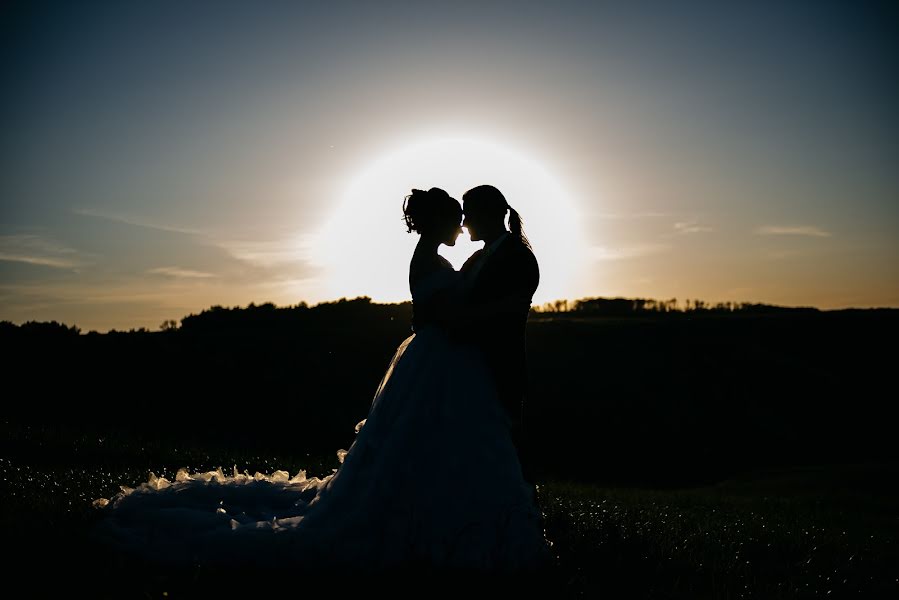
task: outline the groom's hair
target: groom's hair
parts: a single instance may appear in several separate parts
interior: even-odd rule
[[[523,230],[521,217],[518,212],[509,205],[504,195],[495,187],[491,185],[480,185],[469,190],[463,194],[463,201],[466,205],[483,214],[491,214],[503,220],[507,209],[509,213],[509,228],[527,247],[532,248],[529,241]]]
[[[463,200],[467,205],[484,214],[492,214],[498,217],[504,216],[506,211],[509,207],[505,197],[496,187],[489,185],[480,185],[469,190],[463,194]]]

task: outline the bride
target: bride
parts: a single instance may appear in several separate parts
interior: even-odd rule
[[[437,251],[441,244],[453,245],[461,230],[462,207],[441,188],[427,190],[413,190],[403,204],[406,225],[421,236],[411,261],[409,279],[413,302],[415,333],[400,344],[377,389],[366,419],[356,426],[357,436],[348,451],[339,450],[340,468],[324,478],[306,478],[305,470],[293,477],[281,470],[270,476],[223,472],[191,473],[181,469],[173,482],[154,477],[134,490],[125,488],[113,498],[94,501],[103,513],[94,532],[100,540],[132,555],[166,563],[226,565],[297,565],[314,569],[347,569],[374,573],[399,566],[489,572],[518,572],[547,564],[550,554],[531,486],[526,483],[488,367],[476,348],[455,341],[449,331],[455,312],[465,300],[466,281]]]

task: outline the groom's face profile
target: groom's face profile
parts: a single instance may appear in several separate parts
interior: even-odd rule
[[[480,225],[482,222],[481,215],[479,215],[477,211],[472,209],[470,205],[463,210],[464,219],[462,225],[469,233],[471,241],[481,241],[482,238],[479,232]]]

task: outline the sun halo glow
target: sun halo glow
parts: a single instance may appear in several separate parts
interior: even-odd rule
[[[580,230],[574,203],[563,188],[538,161],[499,145],[475,139],[443,138],[410,145],[375,160],[350,181],[337,209],[322,230],[322,241],[316,261],[323,268],[330,297],[370,296],[374,301],[393,302],[409,300],[408,265],[418,239],[416,234],[406,232],[402,214],[403,199],[414,188],[440,187],[462,203],[462,193],[475,186],[488,183],[500,189],[511,206],[521,214],[525,231],[531,242],[540,267],[541,280],[533,302],[537,304],[569,295],[580,271],[579,257],[583,256]],[[440,253],[458,269],[471,254],[483,246],[483,242],[472,242],[464,229],[454,247],[441,246]]]

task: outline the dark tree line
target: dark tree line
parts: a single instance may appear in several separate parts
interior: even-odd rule
[[[544,476],[682,483],[710,479],[758,466],[896,460],[893,436],[894,341],[899,330],[899,311],[891,309],[842,311],[784,310],[657,312],[635,312],[633,302],[601,303],[593,300],[565,313],[535,313],[528,327],[529,382],[526,418]],[[0,324],[6,391],[5,424],[16,427],[54,427],[103,436],[179,444],[206,444],[304,454],[308,452],[330,454],[353,443],[353,425],[366,416],[373,394],[398,344],[410,334],[411,304],[373,304],[367,297],[308,306],[277,307],[270,303],[239,308],[214,307],[181,319],[180,327],[100,334],[57,323]],[[13,441],[3,440],[3,451],[14,452]]]
[[[623,317],[630,316],[648,316],[707,313],[705,314],[761,314],[784,313],[796,314],[802,312],[818,312],[818,309],[811,307],[786,307],[759,303],[729,302],[709,303],[699,299],[686,299],[682,306],[676,298],[664,300],[637,298],[585,298],[572,301],[562,299],[532,308],[532,312],[535,316],[547,313],[558,314]]]

